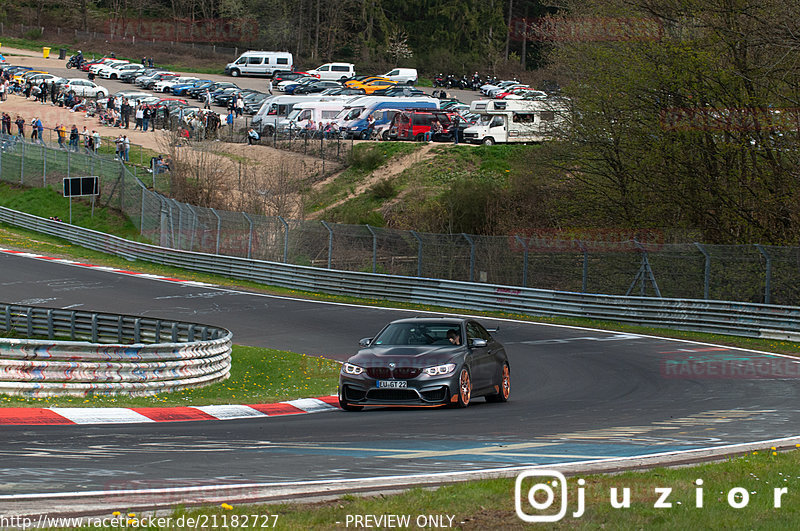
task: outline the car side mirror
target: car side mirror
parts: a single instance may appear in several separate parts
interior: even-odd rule
[[[368,347],[373,338],[369,337],[365,338],[360,339],[358,343],[360,347]]]
[[[470,347],[473,348],[478,348],[485,347],[487,346],[487,342],[485,339],[479,338],[474,338],[470,339]]]

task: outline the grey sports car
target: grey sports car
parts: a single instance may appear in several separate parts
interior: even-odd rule
[[[373,338],[364,338],[359,343],[362,349],[343,364],[339,380],[339,403],[344,410],[357,411],[366,406],[435,406],[450,405],[466,408],[474,397],[484,396],[488,402],[506,402],[510,392],[510,368],[505,350],[482,325],[472,319],[427,317],[397,320],[390,323]]]

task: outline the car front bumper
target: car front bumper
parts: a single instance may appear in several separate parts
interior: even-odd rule
[[[405,382],[406,387],[378,387],[378,380],[367,376],[340,375],[339,388],[339,400],[351,405],[384,407],[401,406],[409,407],[420,406],[440,406],[458,402],[458,370],[449,375],[433,377],[425,375],[421,375],[415,378],[404,380],[397,379],[379,380],[383,382]]]

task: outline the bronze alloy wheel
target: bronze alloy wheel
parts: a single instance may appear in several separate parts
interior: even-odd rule
[[[469,370],[465,367],[463,367],[460,374],[459,380],[459,384],[458,407],[467,407],[470,402],[472,389],[472,385]]]

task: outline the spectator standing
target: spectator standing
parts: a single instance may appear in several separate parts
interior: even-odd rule
[[[205,98],[204,109],[211,109],[211,97],[210,90],[206,88],[205,94]]]
[[[101,139],[99,133],[95,130],[93,130],[92,133],[93,145],[92,145],[94,153],[97,154],[97,152],[101,144]]]
[[[44,128],[42,121],[37,117],[35,121],[36,121],[36,125],[35,126],[37,130],[37,134],[40,144],[44,144],[43,138],[43,134]]]
[[[129,126],[129,120],[132,109],[127,99],[128,98],[123,98],[120,111],[122,116],[122,124],[121,126],[128,130]]]
[[[134,130],[142,130],[143,116],[144,118],[143,104],[139,104],[136,108],[135,115],[135,125]]]
[[[128,163],[129,159],[130,141],[127,135],[123,135],[123,160]]]
[[[69,140],[69,144],[70,150],[74,151],[78,151],[79,133],[77,126],[74,123],[71,128]]]
[[[2,135],[11,135],[11,120],[9,114],[4,112],[0,121],[2,122]]]
[[[458,145],[459,127],[459,118],[457,115],[453,117],[450,129],[452,133],[453,137],[453,141],[454,145]]]
[[[0,83],[0,101],[5,101],[5,94],[6,88],[5,81],[4,81]]]
[[[150,68],[154,68],[154,62],[152,57],[151,56],[148,60],[148,67]]]
[[[273,82],[271,78],[270,78],[268,82],[268,91],[271,96],[273,93]]]
[[[151,117],[151,110],[149,105],[145,105],[142,111],[142,131],[147,132],[149,125],[149,121]]]
[[[237,117],[239,117],[243,116],[244,106],[244,100],[241,94],[238,94],[236,98],[236,113]]]
[[[58,136],[58,140],[59,148],[64,149],[65,147],[66,134],[66,130],[63,124],[58,124],[56,127],[56,131]]]
[[[123,145],[122,136],[120,133],[117,138],[115,140],[115,160],[123,160]]]
[[[16,126],[17,124],[18,131],[18,135],[20,139],[24,139],[24,132],[25,120],[18,115],[17,114],[15,121]]]
[[[232,133],[234,122],[234,117],[233,110],[229,110],[228,114],[226,118],[226,123],[229,127],[231,135]]]
[[[36,142],[37,140],[37,134],[38,130],[36,126],[36,122],[37,118],[33,118],[30,123],[31,127],[31,137],[30,135],[31,142]]]
[[[56,104],[58,96],[58,90],[55,82],[53,80],[50,85],[50,92],[51,102],[54,106]]]
[[[47,99],[48,93],[47,86],[44,81],[39,85],[40,92],[39,93],[39,99],[41,104],[45,104]]]

